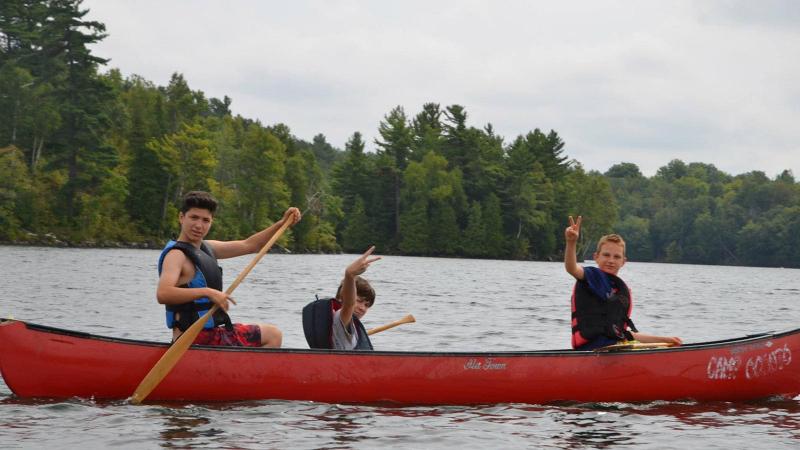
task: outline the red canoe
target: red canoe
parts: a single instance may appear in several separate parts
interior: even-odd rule
[[[686,345],[676,348],[612,352],[543,351],[475,353],[395,352],[352,352],[297,349],[250,349],[193,346],[149,397],[148,401],[185,401],[200,402],[272,399],[305,400],[334,403],[456,404],[583,402],[632,402],[685,399],[734,401],[773,397],[792,398],[800,394],[800,328],[789,332],[759,334],[736,339]],[[0,323],[0,371],[11,391],[19,397],[127,399],[167,348],[168,344],[103,337],[3,319]]]

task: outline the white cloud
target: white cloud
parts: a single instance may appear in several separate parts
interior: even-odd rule
[[[589,169],[604,171],[614,162],[634,162],[648,175],[673,158],[710,163],[731,174],[760,169],[772,176],[787,168],[800,175],[800,89],[794,79],[800,78],[800,3],[790,1],[757,2],[758,9],[738,0],[703,2],[594,1],[590,2],[443,1],[437,2],[302,1],[286,2],[240,1],[152,1],[90,0],[83,5],[91,10],[90,17],[106,23],[110,36],[94,50],[128,75],[135,73],[163,86],[174,71],[183,73],[192,87],[214,97],[231,96],[235,113],[267,123],[286,122],[297,136],[308,140],[323,132],[331,143],[341,148],[353,131],[361,131],[369,141],[376,136],[378,123],[391,108],[401,104],[412,117],[426,101],[466,106],[470,124],[481,127],[489,121],[507,141],[534,128],[555,129],[566,142],[566,153]]]

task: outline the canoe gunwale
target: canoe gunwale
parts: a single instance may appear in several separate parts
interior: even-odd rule
[[[684,352],[694,350],[704,350],[733,345],[748,344],[765,340],[780,338],[786,336],[800,333],[800,327],[778,332],[773,331],[746,335],[742,337],[711,341],[685,344],[675,347],[644,349],[638,349],[631,351],[597,352],[593,350],[584,351],[568,349],[543,350],[503,351],[455,351],[449,352],[427,351],[398,351],[384,350],[368,351],[290,348],[265,348],[212,346],[194,345],[189,348],[199,350],[233,352],[320,354],[329,355],[333,354],[375,356],[379,355],[392,356],[462,356],[479,355],[489,357],[570,356],[615,356],[632,354],[676,352]],[[170,343],[104,336],[85,332],[68,330],[50,326],[30,323],[13,319],[0,319],[0,326],[6,325],[13,322],[21,322],[30,330],[79,338],[97,340],[114,343],[165,348],[169,347]]]

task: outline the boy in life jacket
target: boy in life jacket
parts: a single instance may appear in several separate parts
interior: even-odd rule
[[[373,347],[361,320],[375,301],[375,292],[368,281],[360,276],[370,265],[382,257],[370,257],[376,247],[372,246],[362,255],[346,268],[344,278],[340,284],[335,298],[316,299],[303,308],[303,328],[308,343],[311,348],[333,349],[340,350],[372,350]]]
[[[572,348],[578,350],[590,350],[614,344],[626,340],[636,340],[643,343],[665,342],[680,346],[682,342],[678,337],[657,336],[638,332],[630,318],[633,303],[630,290],[621,278],[616,275],[626,262],[625,251],[625,243],[621,236],[614,234],[603,236],[599,241],[593,257],[598,267],[583,267],[577,264],[576,245],[579,236],[582,217],[578,215],[577,222],[570,215],[569,225],[565,230],[566,249],[564,259],[566,271],[576,279],[572,297]]]
[[[156,295],[158,302],[166,308],[166,325],[173,331],[173,342],[216,303],[220,308],[206,324],[193,343],[203,345],[267,347],[281,347],[282,333],[276,326],[269,324],[232,324],[227,314],[231,302],[235,304],[234,299],[223,292],[222,269],[217,265],[217,260],[258,252],[287,220],[292,226],[300,220],[301,214],[297,208],[291,207],[286,210],[281,220],[244,240],[230,241],[203,240],[210,230],[217,207],[217,202],[208,192],[192,191],[184,196],[179,214],[180,234],[176,240],[168,242],[158,260],[159,280]]]

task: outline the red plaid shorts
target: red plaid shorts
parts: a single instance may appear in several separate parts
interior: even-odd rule
[[[234,329],[230,332],[223,326],[202,330],[192,344],[200,345],[219,346],[230,346],[261,347],[261,331],[259,325],[252,325],[236,323],[233,325]]]

